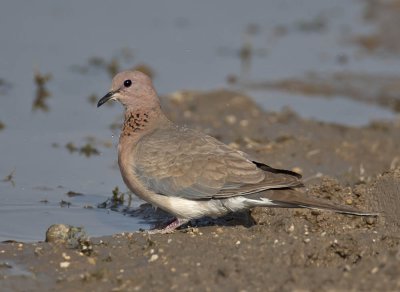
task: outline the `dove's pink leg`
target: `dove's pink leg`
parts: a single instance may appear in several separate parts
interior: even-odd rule
[[[164,234],[173,232],[176,229],[182,225],[188,222],[190,220],[185,219],[175,218],[167,224],[163,229],[153,229],[148,231],[149,234]]]

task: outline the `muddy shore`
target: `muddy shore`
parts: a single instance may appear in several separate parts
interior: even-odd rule
[[[163,98],[163,105],[170,118],[178,123],[198,128],[274,167],[285,167],[302,173],[310,195],[319,197],[365,210],[380,212],[379,218],[365,218],[306,210],[268,209],[263,208],[255,209],[249,214],[242,214],[206,224],[196,224],[167,235],[149,235],[145,232],[126,233],[90,239],[89,243],[92,249],[90,253],[62,244],[41,242],[35,243],[6,242],[0,244],[0,283],[2,291],[62,291],[81,290],[114,291],[277,291],[297,290],[312,291],[321,290],[400,290],[400,238],[399,234],[400,184],[400,121],[376,122],[362,128],[353,128],[302,119],[289,109],[279,113],[265,112],[241,93],[222,90],[204,93],[178,92]]]

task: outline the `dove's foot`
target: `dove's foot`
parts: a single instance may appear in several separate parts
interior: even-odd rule
[[[164,234],[171,233],[179,227],[184,224],[188,222],[190,220],[178,218],[174,218],[171,222],[170,220],[165,227],[161,229],[153,229],[148,231],[148,234]]]

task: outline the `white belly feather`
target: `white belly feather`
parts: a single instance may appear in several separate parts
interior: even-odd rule
[[[217,217],[224,215],[231,212],[234,212],[258,206],[271,206],[276,205],[271,201],[265,198],[258,200],[250,199],[240,196],[224,199],[198,200],[190,200],[178,197],[172,197],[162,196],[162,202],[156,203],[155,205],[179,218],[190,219],[200,218],[204,216]]]

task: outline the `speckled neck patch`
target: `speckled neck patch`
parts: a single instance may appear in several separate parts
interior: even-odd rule
[[[128,112],[125,114],[125,118],[122,131],[122,135],[127,136],[129,136],[135,133],[145,129],[149,121],[149,113],[147,112],[135,111],[137,112]]]

